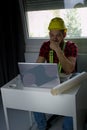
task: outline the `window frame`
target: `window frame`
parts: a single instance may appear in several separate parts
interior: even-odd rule
[[[26,18],[26,12],[25,12],[24,5],[23,5],[22,1],[19,0],[19,4],[20,4],[20,10],[21,10],[22,21],[23,21],[24,36],[25,36],[25,40],[27,45],[28,43],[33,43],[34,41],[37,41],[37,43],[39,43],[40,44],[40,41],[43,41],[43,39],[45,40],[48,40],[48,38],[41,38],[41,37],[35,38],[35,37],[32,38],[28,36],[28,33],[29,33],[27,28],[27,18]],[[66,39],[70,39],[70,38],[66,38]],[[83,39],[83,38],[79,38],[79,39]],[[71,39],[74,39],[74,38],[71,38]],[[78,39],[78,37],[77,38]],[[56,9],[56,8],[55,8]],[[85,38],[84,39],[85,39]]]

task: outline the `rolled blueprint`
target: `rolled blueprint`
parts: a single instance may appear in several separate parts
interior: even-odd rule
[[[84,81],[86,78],[87,80],[87,72],[82,72],[72,78],[66,81],[51,89],[51,94],[53,95],[57,95],[63,93],[68,90],[80,85],[80,83]]]

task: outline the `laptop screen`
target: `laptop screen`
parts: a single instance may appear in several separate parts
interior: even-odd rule
[[[19,66],[19,70],[21,78],[22,81],[24,86],[26,87],[33,86],[37,86],[35,87],[40,86],[42,86],[47,83],[49,83],[53,81],[56,81],[54,82],[57,86],[60,82],[58,72],[58,67],[56,63],[33,63],[19,62],[18,65]]]

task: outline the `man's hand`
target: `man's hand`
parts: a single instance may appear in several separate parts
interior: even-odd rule
[[[59,45],[60,43],[59,42],[51,41],[50,42],[50,48],[56,52],[58,49],[59,47],[60,49]]]

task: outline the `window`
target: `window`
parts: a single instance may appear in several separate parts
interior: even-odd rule
[[[50,21],[52,18],[57,16],[58,17],[62,17],[64,19],[67,29],[68,29],[67,34],[67,38],[87,37],[87,25],[86,27],[87,19],[87,7],[83,7],[85,8],[81,8],[65,9],[46,10],[36,11],[27,11],[26,13],[27,21],[28,33],[29,31],[28,36],[31,38],[48,38],[48,25]]]

